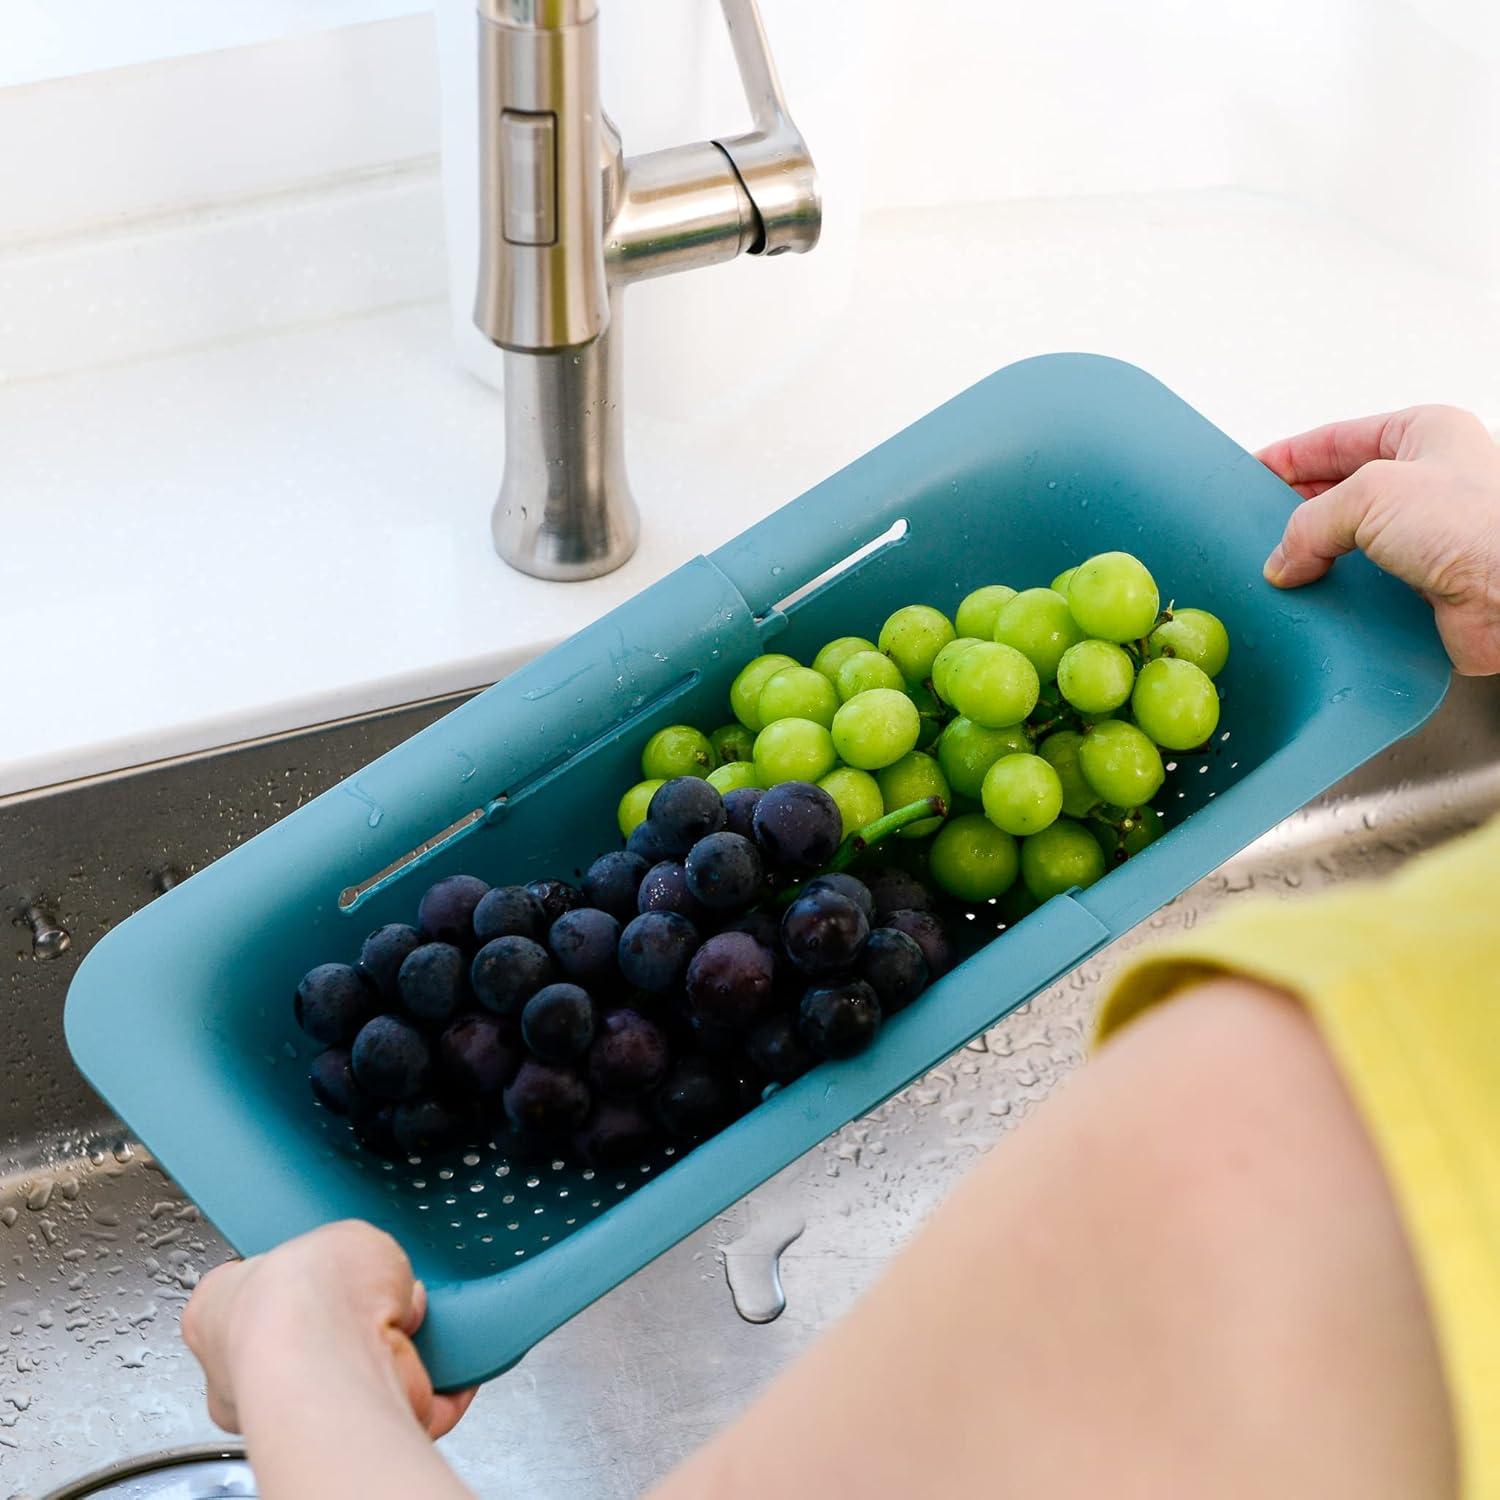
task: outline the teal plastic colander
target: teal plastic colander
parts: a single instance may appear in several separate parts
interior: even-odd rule
[[[1263,584],[1259,570],[1297,497],[1226,436],[1141,370],[1097,356],[1056,355],[1015,364],[984,380],[716,551],[696,559],[162,897],[103,939],[82,965],[67,1000],[66,1035],[80,1068],[238,1251],[250,1255],[327,1221],[354,1215],[382,1225],[402,1241],[431,1294],[420,1344],[440,1387],[465,1385],[503,1370],[552,1329],[850,1119],[869,1110],[1424,719],[1440,704],[1450,674],[1428,610],[1413,594],[1354,557],[1316,587],[1285,595]],[[667,722],[719,723],[737,667],[773,645],[805,660],[832,635],[873,632],[894,605],[921,600],[948,609],[982,581],[1044,581],[1084,556],[1117,547],[1139,554],[1170,593],[1222,615],[1234,640],[1215,752],[1174,777],[1166,806],[1181,817],[1162,839],[1083,893],[1057,897],[973,955],[888,1024],[867,1054],[818,1068],[691,1153],[599,1175],[554,1162],[509,1162],[500,1147],[397,1165],[362,1154],[308,1094],[305,1039],[294,1028],[289,996],[313,963],[354,956],[369,929],[409,917],[429,881],[462,870],[499,882],[573,873],[613,840],[615,799],[634,780],[644,739]],[[348,901],[373,875],[455,826],[422,857]]]

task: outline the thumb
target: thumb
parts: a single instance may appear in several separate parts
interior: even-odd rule
[[[1295,588],[1323,577],[1337,558],[1356,549],[1358,533],[1373,504],[1378,476],[1387,461],[1376,461],[1364,465],[1348,478],[1298,505],[1289,517],[1282,538],[1267,559],[1263,572],[1267,580],[1280,588]]]

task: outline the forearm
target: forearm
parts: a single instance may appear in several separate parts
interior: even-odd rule
[[[1414,1271],[1375,1157],[1312,1026],[1292,1003],[1254,985],[1215,983],[1128,1028],[1066,1091],[981,1165],[857,1310],[755,1403],[738,1423],[666,1481],[655,1500],[738,1500],[769,1493],[823,1500],[933,1492],[1074,1497],[1150,1495],[1436,1497],[1452,1494],[1452,1452],[1440,1375]]]

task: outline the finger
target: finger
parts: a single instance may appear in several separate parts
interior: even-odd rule
[[[230,1433],[239,1433],[240,1426],[236,1408],[232,1402],[211,1386],[206,1393],[207,1410],[211,1421],[223,1430]]]
[[[409,1303],[407,1311],[399,1326],[406,1335],[413,1337],[424,1321],[427,1309],[427,1295],[424,1283],[419,1279],[412,1282],[409,1293]]]
[[[1392,440],[1388,430],[1398,413],[1386,413],[1373,416],[1325,425],[1272,444],[1260,450],[1255,456],[1288,484],[1295,486],[1320,482],[1334,483],[1346,478],[1364,464],[1378,458],[1395,456],[1394,445],[1389,453],[1383,450]]]
[[[1349,479],[1300,504],[1290,515],[1280,543],[1273,549],[1263,569],[1266,580],[1281,588],[1294,588],[1323,577],[1338,557],[1356,549],[1359,527],[1367,516],[1381,471],[1367,465]]]
[[[1314,498],[1333,486],[1334,481],[1324,480],[1307,483],[1300,482],[1290,486],[1304,499]]]
[[[477,1386],[462,1391],[434,1396],[433,1405],[427,1428],[429,1435],[434,1439],[442,1437],[454,1428],[466,1413],[478,1392]]]
[[[231,1260],[214,1268],[202,1277],[183,1311],[181,1322],[182,1335],[191,1352],[207,1367],[217,1353],[216,1345],[225,1317],[247,1273],[251,1262]]]
[[[1500,673],[1500,616],[1479,609],[1459,607],[1444,601],[1439,601],[1434,612],[1440,635],[1456,671],[1463,676],[1492,676]]]

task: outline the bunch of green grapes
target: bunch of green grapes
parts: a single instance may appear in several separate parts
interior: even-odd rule
[[[964,902],[992,901],[1019,882],[1031,902],[1092,883],[1114,864],[1146,847],[1161,831],[1160,815],[1149,806],[1165,781],[1162,751],[1185,753],[1207,745],[1219,722],[1219,696],[1213,680],[1228,661],[1229,637],[1221,621],[1203,609],[1161,609],[1157,583],[1139,559],[1118,550],[1091,557],[1038,589],[986,584],[965,595],[952,618],[926,603],[906,605],[889,616],[874,639],[846,635],[826,643],[807,666],[784,654],[759,655],[737,674],[728,697],[734,720],[709,734],[682,724],[653,734],[642,753],[642,779],[619,802],[619,824],[625,836],[642,820],[656,786],[677,775],[703,776],[723,793],[795,780],[821,785],[838,805],[846,836],[920,797],[940,797],[949,812],[901,828],[902,839],[928,840],[928,870],[935,883]]]

